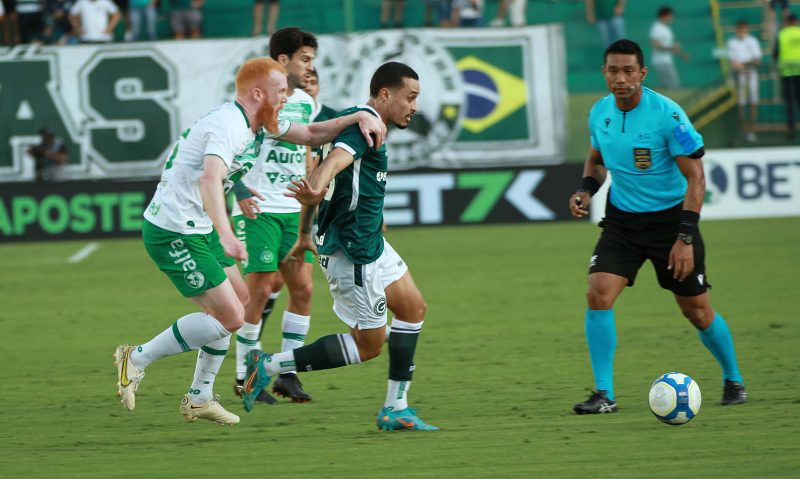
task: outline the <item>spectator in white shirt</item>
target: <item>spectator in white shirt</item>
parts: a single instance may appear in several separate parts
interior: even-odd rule
[[[121,20],[121,15],[116,5],[110,0],[78,0],[70,11],[70,19],[74,28],[83,43],[107,43],[112,41],[113,37],[113,31],[117,24]]]
[[[743,20],[736,23],[736,35],[728,40],[727,45],[728,57],[733,70],[738,88],[738,100],[743,132],[747,141],[752,142],[758,141],[754,129],[757,118],[759,99],[759,88],[758,67],[761,63],[762,50],[758,40],[750,34],[747,22]],[[746,107],[749,103],[750,107],[750,116],[746,115]]]
[[[674,89],[680,87],[680,81],[678,73],[674,63],[673,54],[676,54],[688,61],[690,56],[682,50],[680,44],[674,40],[674,35],[670,25],[674,18],[674,12],[672,8],[665,6],[658,9],[657,20],[652,26],[649,35],[653,49],[651,64],[652,68],[657,72],[659,83],[659,87],[666,89]]]
[[[453,16],[459,20],[453,22],[462,27],[478,27],[483,26],[484,0],[454,0],[453,5]]]

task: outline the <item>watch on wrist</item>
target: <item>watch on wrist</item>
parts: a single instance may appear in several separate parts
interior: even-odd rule
[[[677,239],[681,241],[687,245],[692,245],[694,240],[694,235],[686,233],[679,233]]]

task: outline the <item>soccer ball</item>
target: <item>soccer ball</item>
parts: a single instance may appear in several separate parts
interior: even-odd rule
[[[696,381],[684,374],[677,372],[669,372],[658,377],[651,386],[649,393],[649,403],[652,413],[662,422],[673,425],[681,425],[687,423],[698,414],[701,404],[701,391]]]

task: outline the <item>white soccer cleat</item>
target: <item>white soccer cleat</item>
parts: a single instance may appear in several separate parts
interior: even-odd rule
[[[118,394],[121,398],[121,402],[124,407],[130,411],[133,411],[135,407],[135,395],[141,382],[145,375],[144,370],[140,369],[132,364],[130,360],[130,354],[133,350],[135,346],[121,345],[116,348],[114,357],[118,373]]]
[[[240,423],[240,417],[232,413],[223,408],[219,402],[219,395],[215,396],[214,399],[203,405],[194,403],[188,393],[183,397],[179,411],[185,417],[187,421],[194,421],[198,418],[216,422],[221,425],[232,425]]]

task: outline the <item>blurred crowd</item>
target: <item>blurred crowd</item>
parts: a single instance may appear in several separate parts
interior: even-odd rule
[[[9,46],[32,43],[58,45],[84,43],[106,43],[114,41],[114,32],[120,22],[124,24],[124,41],[153,40],[158,39],[156,25],[159,13],[168,15],[172,38],[201,38],[204,0],[3,0],[0,9],[0,23],[2,27],[2,43]]]

